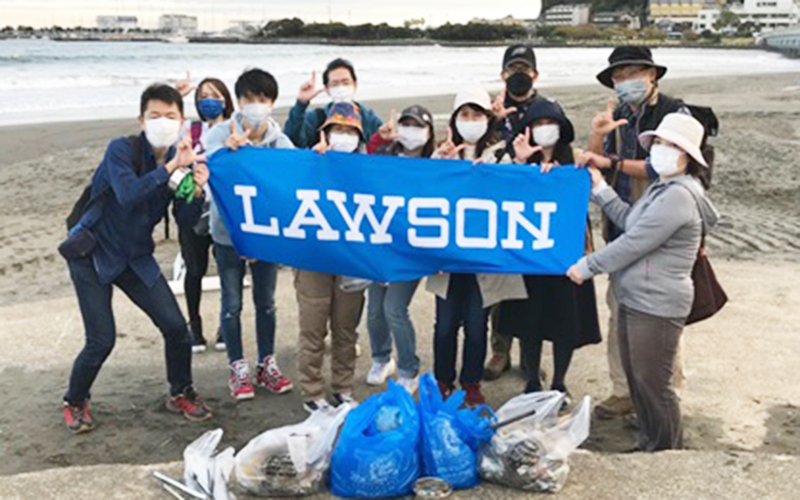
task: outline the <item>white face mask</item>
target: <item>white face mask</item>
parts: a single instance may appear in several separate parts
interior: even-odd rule
[[[173,146],[178,141],[182,124],[181,121],[164,117],[159,118],[145,119],[145,136],[153,148],[165,148]]]
[[[244,105],[241,109],[241,116],[246,119],[250,126],[255,127],[259,127],[268,120],[272,113],[272,105],[265,103],[251,103]]]
[[[355,91],[355,87],[351,85],[341,85],[334,87],[329,87],[328,91],[331,98],[334,103],[346,103],[353,102],[354,98]]]
[[[540,125],[533,128],[533,139],[536,144],[545,148],[554,147],[560,138],[560,126],[557,124],[546,124],[544,125]]]
[[[657,172],[659,176],[671,176],[679,173],[679,162],[686,153],[674,147],[661,144],[656,144],[651,147],[650,154],[650,159],[653,169]]]
[[[398,141],[406,150],[415,150],[425,145],[429,139],[429,132],[427,127],[403,126],[398,126],[398,132],[399,136]]]
[[[358,136],[345,133],[332,132],[329,136],[328,141],[332,151],[348,153],[355,152],[358,147],[360,141]]]
[[[461,135],[465,142],[472,144],[476,144],[486,133],[488,128],[488,121],[486,120],[475,121],[461,120],[456,120],[456,128],[460,135]]]

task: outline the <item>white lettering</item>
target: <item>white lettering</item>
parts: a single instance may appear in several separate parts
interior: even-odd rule
[[[297,190],[296,195],[301,204],[296,213],[289,227],[283,229],[283,236],[291,238],[306,239],[306,231],[300,227],[306,225],[319,226],[316,235],[317,239],[321,241],[334,241],[339,240],[339,232],[332,229],[316,202],[320,197],[318,190]]]
[[[357,206],[355,214],[351,217],[345,205],[347,198],[346,193],[338,191],[327,191],[327,199],[335,204],[348,227],[345,236],[346,241],[364,242],[365,238],[360,229],[365,215],[374,232],[370,236],[370,243],[377,244],[387,244],[392,242],[392,237],[387,231],[398,208],[404,206],[405,198],[397,196],[383,196],[382,201],[383,206],[387,208],[382,220],[378,221],[373,209],[376,200],[375,196],[366,194],[354,194],[353,199]]]
[[[235,195],[242,197],[244,217],[245,221],[240,226],[242,231],[256,234],[272,236],[278,236],[280,232],[277,218],[273,217],[269,219],[269,225],[263,225],[255,224],[252,206],[252,198],[257,197],[257,190],[255,186],[245,186],[235,185],[234,190]]]
[[[410,226],[435,227],[439,229],[439,235],[423,237],[418,235],[417,230],[413,227],[409,228],[408,233],[409,244],[414,247],[421,248],[445,248],[449,243],[449,223],[446,217],[421,217],[418,212],[421,209],[438,209],[443,216],[449,215],[449,210],[450,206],[448,200],[444,198],[412,198],[408,204],[408,221]]]
[[[465,198],[458,200],[456,207],[456,244],[462,248],[484,248],[488,249],[497,247],[497,205],[493,200]],[[465,215],[468,210],[474,210],[485,211],[487,215],[488,225],[487,235],[484,237],[466,237],[466,230]]]
[[[502,203],[502,210],[508,213],[508,230],[507,237],[501,241],[501,247],[508,249],[523,249],[523,242],[517,238],[517,226],[520,225],[535,238],[532,245],[534,250],[546,249],[554,247],[554,240],[549,238],[550,220],[550,215],[557,211],[557,204],[553,202],[538,202],[534,203],[534,212],[541,214],[541,224],[540,228],[536,228],[523,214],[525,207],[524,202],[511,202],[507,201]]]

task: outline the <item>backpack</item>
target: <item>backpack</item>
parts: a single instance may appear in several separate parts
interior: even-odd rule
[[[85,214],[92,200],[92,182],[94,178],[94,172],[90,181],[81,194],[66,219],[66,223],[68,231],[78,224]],[[137,176],[141,174],[143,164],[142,160],[141,143],[140,136],[136,135],[126,137],[133,151],[133,165]]]

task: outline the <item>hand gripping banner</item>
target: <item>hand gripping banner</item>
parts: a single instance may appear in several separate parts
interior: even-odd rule
[[[209,158],[210,182],[214,197],[239,255],[302,269],[370,279],[379,282],[395,282],[419,278],[439,272],[561,275],[583,255],[591,179],[587,171],[570,166],[559,167],[543,175],[536,166],[476,164],[466,161],[438,160],[336,153],[318,154],[310,151],[251,148],[243,148],[236,152],[221,150]]]

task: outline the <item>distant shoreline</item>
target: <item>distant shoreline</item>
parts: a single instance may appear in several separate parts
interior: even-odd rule
[[[474,47],[504,47],[514,43],[528,43],[537,48],[611,48],[623,45],[643,45],[653,48],[675,48],[741,50],[768,50],[763,46],[755,44],[736,44],[650,40],[590,40],[578,42],[561,42],[521,39],[496,41],[452,41],[421,39],[376,40],[308,38],[245,39],[232,37],[188,37],[188,44],[236,44],[259,45],[320,45],[374,47],[409,46],[433,46],[467,48]],[[170,43],[169,40],[155,37],[140,38],[66,37],[53,37],[48,40],[59,42],[155,42]],[[30,38],[6,38],[1,40],[25,40]]]

